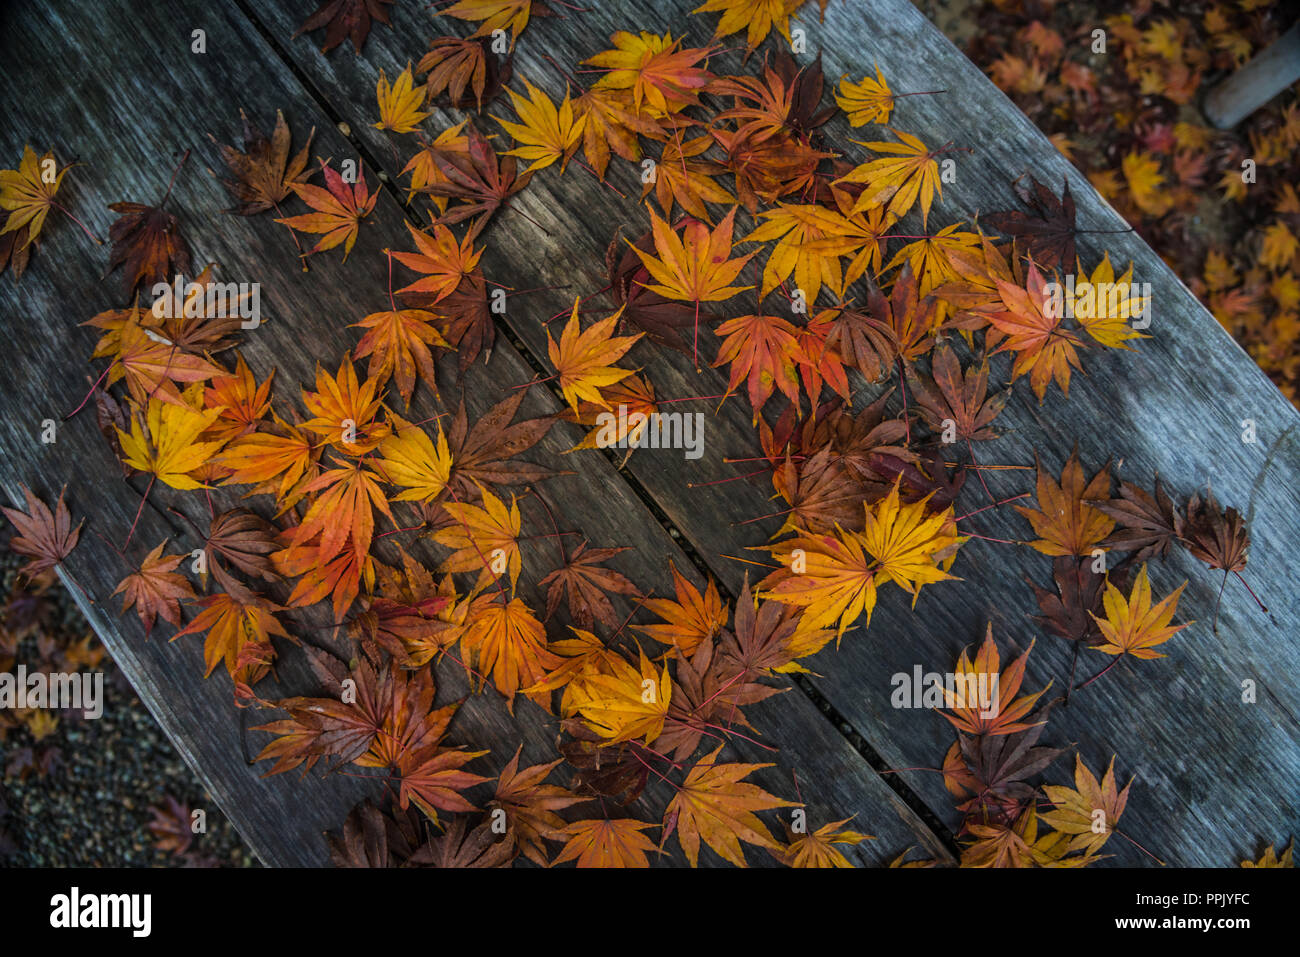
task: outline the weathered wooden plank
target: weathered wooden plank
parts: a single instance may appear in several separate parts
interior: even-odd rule
[[[1295,685],[1285,678],[1297,653],[1294,541],[1296,537],[1297,413],[1150,249],[1135,234],[1080,238],[1081,257],[1091,266],[1107,248],[1114,263],[1136,262],[1135,281],[1152,283],[1153,325],[1134,353],[1089,354],[1067,401],[1055,391],[1040,408],[1022,383],[1001,421],[1007,434],[980,451],[987,461],[1031,464],[1035,453],[1057,470],[1076,441],[1089,467],[1113,457],[1120,477],[1147,484],[1154,468],[1184,495],[1211,483],[1221,502],[1239,507],[1251,521],[1254,542],[1248,574],[1272,609],[1264,616],[1241,588],[1226,591],[1217,636],[1208,625],[1220,581],[1183,555],[1151,571],[1162,592],[1191,577],[1180,609],[1201,622],[1176,637],[1169,659],[1107,676],[1052,716],[1051,740],[1074,743],[1093,767],[1118,752],[1117,770],[1141,776],[1124,825],[1170,863],[1223,865],[1295,829],[1300,813],[1294,781],[1300,776]],[[1001,93],[907,2],[832,3],[823,24],[805,15],[809,51],[822,50],[826,75],[859,74],[877,61],[897,91],[948,88],[949,95],[903,100],[893,123],[929,142],[972,147],[933,213],[932,230],[983,211],[1016,205],[1008,182],[1027,170],[1053,186],[1068,178],[1086,229],[1123,228],[1118,216]],[[1036,633],[1024,616],[1036,610],[1022,574],[1047,584],[1051,561],[1027,549],[976,541],[968,544],[954,569],[966,582],[927,588],[912,614],[900,594],[883,595],[870,630],[817,657],[815,685],[892,767],[937,766],[952,737],[946,723],[934,715],[899,712],[889,706],[892,674],[944,668],[993,621],[998,635],[1023,648]],[[506,320],[535,355],[544,356],[545,333],[538,322],[604,282],[592,274],[617,226],[639,234],[646,216],[572,167],[566,176],[544,170],[515,203],[554,239],[509,212],[487,232],[489,270],[508,267],[515,286],[575,283],[578,287],[529,297],[525,316],[511,312]],[[742,484],[686,489],[736,473],[722,459],[757,454],[742,399],[729,402],[711,423],[705,457],[693,463],[636,453],[627,468],[728,586],[736,591],[744,568],[728,559],[779,524],[737,525],[771,509],[764,488]],[[384,166],[392,155],[385,135],[370,129],[378,69],[391,75],[419,56],[428,37],[468,31],[446,18],[430,22],[419,10],[396,10],[393,30],[376,28],[361,58],[342,51],[324,57],[303,40],[288,41],[300,14],[283,1],[258,6],[256,14]],[[678,2],[645,7],[603,4],[565,19],[536,20],[516,49],[516,71],[557,96],[564,86],[543,53],[569,67],[600,49],[613,29],[670,29],[689,44],[705,42],[713,21],[687,15],[693,4]],[[718,393],[725,380],[673,354],[638,347],[634,354],[664,397]],[[1044,639],[1035,649],[1030,681],[1064,683],[1071,649]],[[936,774],[910,771],[902,776],[951,825],[950,800]],[[1029,528],[1012,514],[988,512],[971,529],[996,538],[1025,539]],[[839,145],[864,136],[838,119],[825,128],[828,141]],[[998,496],[1033,489],[1028,478],[989,479]],[[1151,863],[1135,849],[1112,842],[1115,864]],[[1261,685],[1258,704],[1240,705],[1240,682],[1249,677]],[[610,179],[635,197],[636,180],[623,166]],[[964,508],[985,504],[973,479],[960,500]],[[1242,444],[1241,421],[1254,419],[1260,441]],[[717,340],[705,333],[703,355],[712,356]],[[918,233],[918,217],[908,218],[900,231]],[[994,375],[1007,376],[1009,362],[997,358]],[[752,301],[740,298],[727,308],[748,309]]]
[[[245,763],[228,679],[219,674],[202,681],[198,643],[143,642],[135,618],[117,620],[109,594],[128,566],[108,542],[123,540],[141,492],[109,479],[115,464],[86,413],[62,428],[56,444],[44,447],[36,440],[42,418],[58,418],[79,396],[93,334],[68,326],[120,301],[117,275],[97,283],[106,253],[62,223],[45,238],[37,258],[20,285],[5,284],[0,307],[11,330],[28,314],[49,315],[21,344],[5,399],[9,412],[0,436],[6,492],[16,500],[19,481],[48,496],[67,479],[73,511],[90,518],[84,542],[67,562],[68,577],[94,601],[84,603],[92,622],[182,752],[263,860],[275,864],[315,864],[324,860],[319,831],[336,826],[360,794],[376,792],[375,784],[346,777],[261,780]],[[187,52],[191,29],[207,30],[208,56],[175,55],[177,66],[163,86],[129,79],[146,75],[156,51],[141,49],[130,28],[132,4],[121,2],[103,18],[116,32],[107,39],[76,27],[73,4],[22,9],[2,51],[31,66],[0,89],[17,110],[0,148],[19,152],[23,138],[56,146],[61,157],[77,152],[85,164],[61,193],[103,235],[110,219],[103,202],[160,194],[175,154],[190,146],[214,166],[218,158],[203,133],[233,142],[240,105],[264,125],[277,107],[285,107],[300,141],[311,122],[318,126],[317,152],[338,157],[351,152],[233,7],[177,6],[174,27],[157,40]],[[261,282],[267,324],[247,335],[241,352],[259,376],[277,368],[277,394],[283,398],[311,378],[317,359],[331,368],[356,337],[343,326],[386,301],[386,263],[374,250],[404,242],[397,209],[385,199],[349,263],[323,258],[304,277],[285,232],[270,221],[212,217],[229,199],[193,158],[172,192],[198,262],[217,260],[220,278]],[[916,842],[929,855],[944,857],[945,849],[805,699],[789,694],[754,708],[751,717],[767,738],[782,745],[776,766],[758,779],[772,790],[788,791],[795,771],[815,818],[853,814],[880,839],[857,855],[861,861],[881,861]],[[687,570],[690,561],[602,458],[576,460],[582,472],[546,484],[551,501],[590,501],[598,506],[581,517],[580,530],[596,543],[637,545],[614,563],[642,585],[666,590],[668,560]],[[511,720],[497,694],[470,698],[453,727],[457,741],[493,748],[492,764],[499,768],[522,741],[526,760],[544,760],[553,753],[554,722],[525,702]],[[196,545],[192,531],[164,510],[169,504],[202,523],[203,502],[155,488],[127,557],[133,560],[166,535],[182,548]],[[488,367],[471,371],[464,389],[472,417],[500,398],[503,384],[525,382],[533,371],[507,342],[500,341]],[[93,79],[75,95],[93,107],[86,127],[74,123],[73,93],[60,85],[59,62],[83,61]],[[310,693],[316,688],[300,657],[287,649],[278,668],[282,693]],[[562,425],[538,449],[535,459],[555,461],[582,433]],[[467,689],[455,666],[440,667],[440,700],[453,700]],[[558,405],[544,389],[534,389],[520,415],[551,413]],[[312,643],[330,645],[319,616],[299,616]],[[648,817],[666,801],[663,790],[651,788],[641,809]],[[527,549],[530,569],[549,565],[540,541]],[[742,743],[734,752],[749,760],[767,760],[766,752]],[[411,416],[422,417],[437,411],[423,394]],[[262,64],[257,72],[228,69],[235,59]],[[219,507],[235,504],[234,495],[213,493]],[[254,751],[266,738],[254,732],[247,746]]]

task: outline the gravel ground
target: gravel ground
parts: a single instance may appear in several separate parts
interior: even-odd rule
[[[105,657],[100,667],[104,672],[104,712],[98,720],[86,720],[75,714],[60,713],[58,728],[37,744],[26,727],[11,728],[0,742],[0,835],[0,865],[12,867],[80,866],[258,866],[255,858],[188,768],[119,670]],[[161,806],[169,796],[206,813],[206,833],[195,834],[185,856],[159,851],[148,826],[153,819],[150,806]],[[81,639],[89,628],[62,587],[56,586],[46,594],[52,604],[40,631],[62,643]],[[45,774],[4,774],[28,746],[53,756],[52,767]],[[21,559],[0,548],[0,581],[7,596]],[[21,641],[16,659],[33,667],[38,658],[35,636]]]

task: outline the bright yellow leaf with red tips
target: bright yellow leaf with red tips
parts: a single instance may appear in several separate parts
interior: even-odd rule
[[[382,67],[376,90],[380,121],[373,124],[374,128],[399,133],[413,132],[421,121],[432,114],[418,110],[425,98],[425,89],[414,87],[410,61],[394,83],[390,84]]]
[[[202,468],[221,448],[222,441],[200,441],[200,436],[212,426],[222,412],[222,406],[206,410],[197,410],[186,404],[173,404],[151,398],[146,407],[145,424],[143,429],[139,417],[132,419],[129,433],[116,429],[127,465],[152,475],[171,487],[183,490],[194,490],[205,486],[187,474]]]
[[[610,36],[614,49],[604,51],[586,60],[583,64],[606,69],[606,73],[592,86],[596,89],[630,90],[634,108],[639,112],[645,107],[653,114],[664,115],[678,112],[688,106],[699,105],[699,93],[710,84],[712,73],[695,65],[710,55],[712,48],[681,48],[681,39],[673,40],[670,30],[661,36],[644,30],[637,33],[619,31]]]
[[[693,353],[698,364],[698,306],[701,301],[723,301],[754,287],[730,285],[757,250],[731,260],[734,220],[737,207],[733,207],[713,231],[697,219],[687,223],[681,237],[650,208],[655,255],[650,254],[629,243],[655,282],[641,286],[666,298],[696,302],[696,314]]]
[[[581,140],[586,114],[576,116],[567,90],[558,108],[543,91],[534,86],[525,77],[524,82],[528,93],[527,99],[506,88],[521,122],[515,123],[493,117],[520,145],[504,153],[532,162],[525,173],[546,167],[560,160],[562,171]]]
[[[1152,659],[1166,656],[1153,650],[1191,622],[1175,626],[1170,624],[1186,581],[1166,597],[1153,605],[1146,564],[1143,564],[1136,577],[1130,596],[1126,599],[1121,591],[1108,581],[1103,600],[1105,618],[1092,615],[1101,631],[1105,643],[1094,646],[1094,650],[1114,655],[1127,654],[1140,659]]]
[[[391,434],[379,444],[377,459],[371,461],[371,467],[390,484],[399,486],[405,489],[393,497],[393,501],[430,501],[442,494],[449,480],[452,464],[452,456],[443,430],[439,422],[436,445],[425,430],[393,415],[392,420],[396,423]]]
[[[639,649],[639,668],[620,656],[599,659],[600,669],[578,673],[571,687],[575,694],[572,705],[593,731],[611,745],[639,738],[648,746],[662,731],[671,700],[672,684],[666,663],[659,674],[643,652]]]
[[[481,487],[483,507],[461,502],[446,502],[443,507],[456,523],[436,532],[433,536],[434,542],[457,550],[443,562],[439,570],[445,573],[480,572],[477,587],[481,588],[501,575],[508,572],[513,593],[521,570],[522,560],[518,542],[521,525],[521,516],[514,495],[508,508],[501,498]]]
[[[836,298],[843,296],[844,278],[839,257],[853,253],[863,245],[854,225],[839,213],[818,205],[781,203],[775,210],[765,210],[758,215],[765,221],[744,238],[746,242],[769,242],[779,239],[769,255],[763,271],[760,301],[793,274],[796,288],[803,292],[808,305],[815,303],[824,283]]]
[[[23,157],[17,170],[0,170],[0,208],[10,211],[0,235],[26,227],[26,238],[20,248],[24,248],[38,237],[49,210],[54,206],[54,197],[69,166],[57,171],[57,164],[51,151],[39,159],[30,146],[25,145]]]
[[[644,333],[628,336],[612,336],[623,309],[581,331],[578,319],[580,299],[575,299],[572,313],[557,343],[548,333],[548,355],[557,372],[560,388],[571,409],[577,413],[583,401],[609,409],[609,404],[602,394],[601,389],[619,382],[633,374],[634,370],[618,368],[612,364],[620,359]]]

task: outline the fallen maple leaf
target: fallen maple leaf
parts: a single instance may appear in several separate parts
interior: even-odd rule
[[[1108,582],[1104,598],[1105,618],[1093,615],[1104,641],[1095,646],[1095,650],[1114,655],[1129,654],[1141,660],[1166,656],[1151,649],[1167,640],[1190,623],[1173,626],[1169,623],[1177,609],[1177,602],[1187,582],[1153,606],[1147,567],[1144,563],[1138,571],[1130,597],[1126,600],[1120,590]]]
[[[571,408],[577,413],[580,402],[585,401],[609,408],[601,393],[601,388],[621,381],[634,372],[613,366],[644,333],[623,337],[613,336],[622,310],[597,322],[585,330],[580,329],[578,319],[580,299],[575,298],[573,310],[558,343],[547,333],[548,355],[557,372],[560,387]]]
[[[693,355],[698,366],[698,332],[699,306],[702,301],[723,301],[753,286],[730,286],[757,250],[735,259],[730,259],[736,207],[733,207],[713,231],[697,220],[688,221],[680,238],[670,226],[650,209],[655,255],[651,255],[630,244],[656,283],[642,284],[646,289],[668,298],[695,302],[696,310]]]
[[[239,205],[230,211],[242,215],[253,215],[275,207],[292,194],[292,184],[307,182],[314,172],[307,167],[311,143],[315,132],[313,128],[301,150],[291,158],[290,153],[291,134],[282,112],[278,110],[274,129],[269,140],[247,117],[241,108],[240,115],[243,126],[244,153],[229,146],[218,144],[223,159],[233,176],[234,180],[221,180]]]
[[[547,95],[524,78],[528,99],[520,96],[510,89],[506,90],[521,121],[514,123],[493,117],[520,144],[505,154],[532,161],[524,175],[561,161],[561,171],[578,147],[586,120],[585,112],[576,116],[567,90],[558,108]]]
[[[747,867],[741,842],[779,853],[781,849],[764,824],[753,812],[798,805],[775,797],[754,784],[742,781],[748,775],[772,764],[721,764],[716,761],[724,745],[720,744],[714,751],[699,760],[691,769],[665,812],[665,824],[661,845],[675,831],[691,866],[697,867],[701,839],[727,862],[738,867]]]
[[[54,197],[69,167],[65,167],[53,175],[49,175],[57,166],[51,151],[39,159],[30,146],[25,145],[23,157],[17,170],[0,170],[0,207],[9,212],[0,235],[22,231],[21,244],[16,246],[17,250],[24,250],[39,235],[49,210],[55,205]],[[21,274],[21,267],[15,270]]]
[[[72,528],[70,513],[65,504],[62,490],[53,512],[24,485],[22,489],[26,500],[27,512],[5,507],[0,509],[19,533],[8,542],[11,550],[32,560],[19,569],[19,574],[31,577],[60,563],[76,547],[83,522]]]
[[[1039,815],[1040,820],[1058,831],[1071,835],[1068,851],[1082,851],[1089,856],[1095,855],[1111,836],[1125,808],[1132,782],[1118,791],[1114,770],[1114,755],[1100,783],[1088,769],[1080,756],[1076,754],[1075,787],[1045,785],[1043,791],[1054,806],[1053,810]]]
[[[322,52],[327,52],[337,46],[346,38],[350,37],[355,52],[359,53],[368,35],[373,20],[389,25],[387,6],[392,4],[394,0],[325,0],[303,23],[293,35],[296,36],[325,27],[326,34]]]
[[[576,859],[578,868],[642,868],[650,866],[646,853],[657,851],[656,845],[640,832],[658,825],[629,818],[611,819],[577,821],[563,828],[568,841],[554,860],[555,865]]]
[[[1102,511],[1084,502],[1107,498],[1110,486],[1109,462],[1087,482],[1076,448],[1062,470],[1059,486],[1044,472],[1041,463],[1037,461],[1037,509],[1016,505],[1016,510],[1030,522],[1039,539],[1027,544],[1044,554],[1054,556],[1064,555],[1087,556],[1102,542],[1115,526],[1115,522]]]
[[[304,183],[290,184],[296,195],[313,208],[315,212],[275,220],[296,231],[323,235],[306,255],[331,249],[343,244],[345,262],[355,242],[362,222],[373,210],[380,194],[370,194],[363,173],[358,173],[356,185],[348,186],[340,175],[324,161],[320,160],[327,189]]]
[[[114,590],[114,595],[124,592],[121,614],[135,607],[147,637],[151,631],[158,616],[176,628],[181,627],[180,601],[194,598],[195,594],[190,581],[173,570],[189,555],[181,554],[162,556],[165,540],[145,557],[138,571],[132,573],[122,580]]]
[[[399,133],[409,133],[416,130],[420,122],[432,114],[418,110],[425,97],[425,91],[414,89],[411,65],[408,60],[406,69],[399,75],[396,81],[390,84],[382,67],[376,89],[380,120],[372,126],[377,129]]]

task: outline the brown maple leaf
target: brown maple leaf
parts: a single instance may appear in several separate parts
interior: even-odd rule
[[[141,281],[153,284],[170,281],[176,272],[189,274],[191,268],[189,248],[182,234],[179,219],[161,207],[166,201],[166,195],[156,207],[134,202],[111,203],[108,208],[120,216],[108,227],[112,246],[108,271],[124,265],[124,290],[128,297]]]
[[[550,618],[566,594],[569,613],[575,625],[580,628],[589,628],[595,619],[612,627],[618,625],[618,619],[606,592],[634,596],[640,596],[637,586],[620,573],[611,569],[601,567],[601,563],[628,549],[624,547],[590,548],[585,540],[565,560],[563,564],[539,581],[538,588],[548,586],[546,620]]]
[[[1109,461],[1090,481],[1086,481],[1076,448],[1063,468],[1059,486],[1043,469],[1041,463],[1037,463],[1037,509],[1015,505],[1016,510],[1029,520],[1039,538],[1029,544],[1039,552],[1050,556],[1066,555],[1087,556],[1106,538],[1116,523],[1103,512],[1085,503],[1108,496],[1110,486]]]
[[[454,224],[477,216],[467,235],[471,241],[477,237],[494,213],[504,206],[512,195],[525,187],[531,178],[532,172],[518,174],[516,159],[512,156],[497,156],[490,143],[471,123],[464,127],[468,150],[462,151],[440,147],[435,143],[428,148],[430,162],[442,173],[443,180],[424,185],[420,191],[436,197],[445,197],[460,201],[434,222],[444,224]]]
[[[421,58],[416,68],[417,73],[428,73],[426,80],[426,103],[446,92],[450,106],[467,111],[471,105],[479,112],[500,94],[513,75],[512,57],[501,58],[490,49],[491,38],[438,37],[430,41],[430,50]]]
[[[1061,265],[1068,269],[1075,261],[1075,204],[1066,180],[1060,200],[1048,188],[1031,175],[1032,191],[1017,180],[1014,185],[1018,196],[1030,209],[1029,213],[1018,211],[1002,211],[985,214],[980,218],[996,231],[1022,241],[1026,253],[1042,266],[1049,268]]]
[[[212,517],[204,547],[209,553],[209,563],[215,577],[224,589],[230,590],[232,579],[221,563],[223,558],[244,574],[270,581],[278,580],[269,556],[280,547],[276,540],[277,530],[268,522],[247,509],[235,508]]]
[[[321,52],[327,52],[342,43],[344,39],[350,37],[355,52],[359,53],[368,35],[373,20],[389,25],[387,6],[391,6],[394,0],[325,0],[303,23],[293,35],[294,37],[323,28],[327,31]]]
[[[1103,542],[1106,546],[1136,552],[1132,557],[1134,561],[1142,562],[1152,557],[1163,557],[1168,554],[1171,543],[1182,536],[1184,523],[1156,473],[1154,497],[1141,488],[1126,481],[1120,484],[1119,498],[1093,501],[1087,503],[1115,520],[1118,528]]]
[[[553,469],[517,459],[519,455],[535,446],[554,425],[555,420],[550,415],[512,422],[527,392],[518,390],[475,419],[471,428],[463,397],[447,431],[447,440],[452,459],[452,466],[448,486],[462,500],[476,496],[479,486],[528,484],[559,474]]]
[[[26,500],[26,512],[11,508],[0,508],[18,533],[9,541],[9,549],[32,560],[19,569],[19,574],[31,577],[60,563],[76,547],[83,522],[74,529],[71,523],[71,516],[65,504],[62,490],[53,512],[24,485],[22,489]]]
[[[278,110],[274,129],[269,139],[250,121],[241,108],[240,115],[243,126],[244,149],[242,153],[230,146],[217,143],[223,159],[235,179],[221,181],[239,205],[226,211],[246,216],[277,208],[279,203],[292,194],[292,184],[306,183],[315,172],[307,168],[311,142],[315,132],[314,127],[301,150],[290,158],[291,133],[282,112]]]
[[[945,341],[939,344],[932,353],[931,378],[919,375],[909,368],[908,381],[922,416],[928,426],[948,438],[948,422],[952,425],[952,437],[958,440],[982,441],[997,437],[991,425],[1008,401],[1011,390],[1005,390],[991,397],[987,393],[989,369],[987,359],[976,366],[972,365],[964,374],[954,351]]]
[[[549,866],[545,840],[566,840],[565,821],[555,812],[588,800],[559,785],[546,784],[545,780],[563,759],[519,769],[522,744],[498,777],[496,792],[489,806],[503,810],[519,851],[539,866]]]

